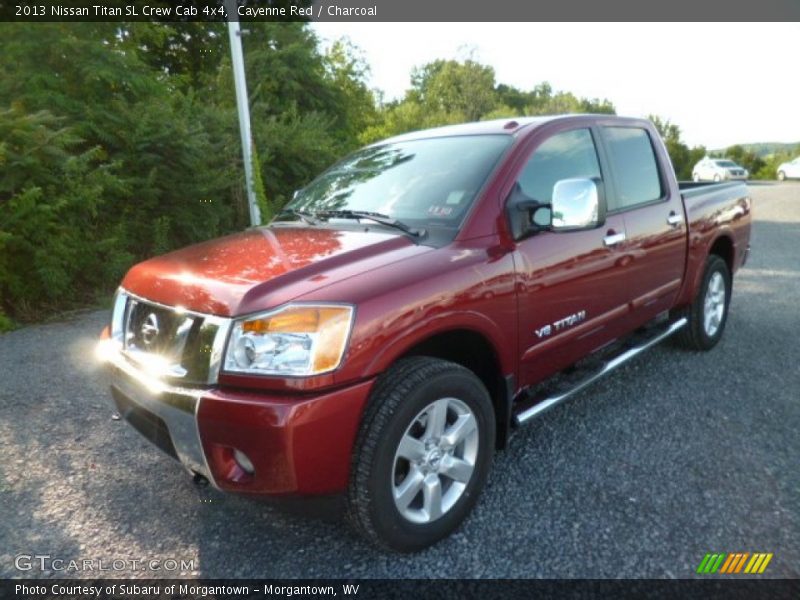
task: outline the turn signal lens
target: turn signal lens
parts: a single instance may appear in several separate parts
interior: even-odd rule
[[[250,320],[243,323],[243,331],[262,334],[269,333],[314,333],[319,330],[320,324],[343,314],[342,307],[320,308],[291,307],[283,312],[266,318]]]

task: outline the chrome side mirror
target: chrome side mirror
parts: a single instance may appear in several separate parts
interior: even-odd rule
[[[552,216],[551,225],[551,231],[568,231],[592,229],[600,225],[604,220],[601,216],[600,189],[596,181],[591,179],[566,179],[557,181],[553,189],[551,212]]]

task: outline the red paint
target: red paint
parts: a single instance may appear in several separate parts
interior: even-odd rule
[[[257,494],[325,494],[341,491],[346,487],[352,450],[359,422],[372,382],[368,381],[312,397],[264,394],[231,390],[216,390],[203,397],[198,416],[198,426],[209,466],[217,485],[224,490]],[[242,451],[249,457],[255,468],[254,476],[246,475],[236,466],[232,456],[232,447]]]
[[[191,246],[138,264],[129,271],[121,285],[129,291],[148,299],[168,305],[181,304],[185,309],[224,316],[245,314],[280,304],[345,277],[351,272],[361,272],[378,266],[372,258],[381,256],[381,265],[428,249],[414,244],[405,238],[390,233],[342,231],[298,226],[291,227],[257,228]]]
[[[141,263],[130,271],[121,285],[136,294],[161,303],[224,316],[237,316],[272,309],[290,301],[351,302],[356,308],[355,322],[344,361],[335,373],[309,378],[281,378],[221,374],[220,387],[203,398],[199,416],[199,428],[211,469],[222,488],[251,493],[325,493],[343,490],[347,484],[352,447],[372,380],[410,349],[437,333],[465,329],[481,335],[492,346],[503,376],[513,376],[518,391],[553,374],[606,343],[632,331],[662,311],[690,303],[696,292],[709,249],[721,236],[731,240],[734,269],[741,266],[750,237],[750,198],[731,198],[731,188],[708,192],[684,202],[662,142],[650,122],[602,116],[576,116],[524,122],[506,129],[506,122],[474,124],[431,134],[476,133],[511,133],[515,141],[488,181],[454,241],[440,249],[416,244],[405,236],[383,231],[335,231],[304,226],[259,228],[201,244]],[[544,232],[517,242],[510,238],[503,203],[531,152],[553,134],[573,128],[622,123],[646,128],[654,140],[665,194],[662,201],[608,216],[604,225],[596,230],[564,233]],[[533,334],[539,327],[580,311],[586,311],[586,321],[542,340]],[[233,446],[245,452],[256,465],[256,476],[244,477],[230,465]],[[627,232],[626,242],[606,249],[602,238],[611,232]],[[675,228],[665,224],[670,211],[684,216],[685,223]]]

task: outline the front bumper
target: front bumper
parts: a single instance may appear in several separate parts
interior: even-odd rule
[[[135,429],[160,448],[178,460],[191,472],[202,475],[221,490],[264,495],[295,494],[328,494],[346,490],[353,446],[364,406],[372,384],[371,380],[322,394],[297,396],[271,394],[207,387],[203,388],[170,386],[139,371],[120,354],[108,358],[112,378],[111,395],[115,408]],[[236,451],[245,455],[252,464],[252,470],[244,470],[236,458]]]

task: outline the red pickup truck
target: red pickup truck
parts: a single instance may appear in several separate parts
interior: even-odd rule
[[[361,534],[383,547],[404,551],[418,550],[446,536],[468,515],[485,483],[495,450],[502,448],[515,429],[670,335],[695,351],[714,348],[725,328],[734,272],[748,259],[752,204],[744,183],[678,184],[661,139],[649,121],[602,115],[570,115],[474,123],[411,133],[368,146],[343,159],[305,187],[268,226],[256,228],[157,257],[134,266],[121,283],[101,349],[111,371],[113,404],[126,421],[197,476],[226,491],[257,495],[346,495],[349,519]]]

